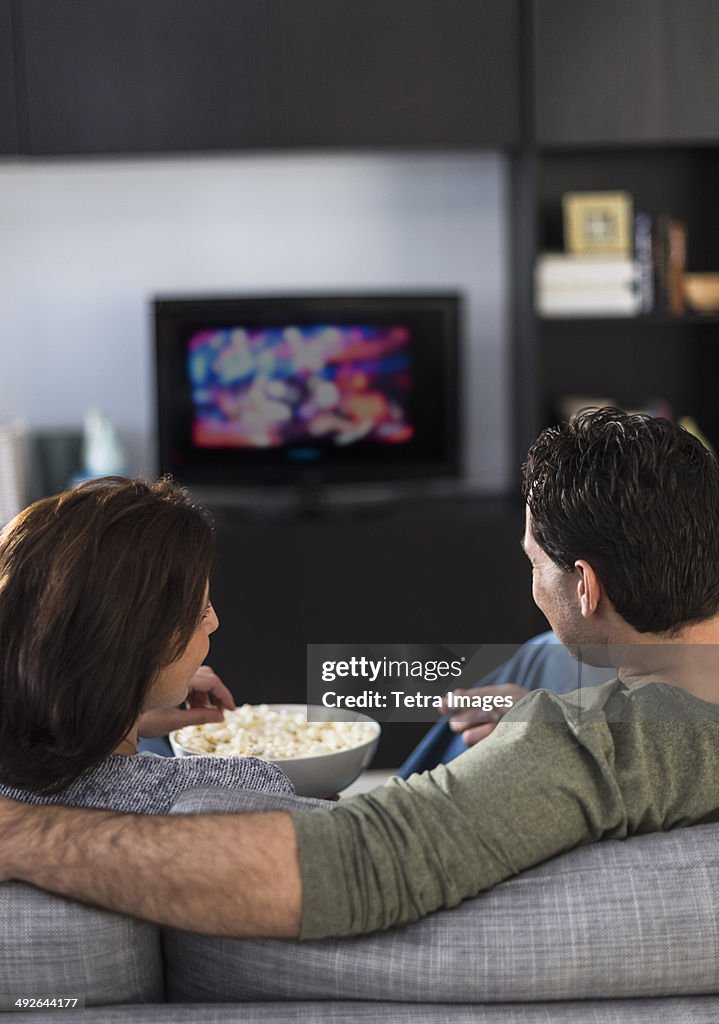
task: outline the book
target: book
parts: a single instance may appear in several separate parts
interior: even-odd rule
[[[652,242],[652,220],[650,215],[639,210],[635,215],[634,229],[635,233],[635,259],[637,270],[637,287],[640,300],[640,309],[642,313],[650,313],[654,308],[655,300],[654,277],[654,266]]]
[[[636,260],[626,257],[600,256],[580,256],[565,254],[545,253],[539,255],[536,262],[535,273],[537,287],[582,287],[624,285],[632,285],[638,280],[639,270]]]
[[[686,270],[687,258],[687,225],[682,221],[671,219],[668,224],[668,257],[667,272],[668,276],[667,287],[668,311],[676,316],[685,313],[685,304],[682,285],[682,277]]]
[[[655,282],[658,308],[675,315],[681,315],[686,310],[682,290],[682,276],[686,269],[687,255],[687,228],[685,223],[664,213],[659,216],[657,223],[657,230],[653,248],[655,272]]]
[[[637,316],[641,310],[641,300],[637,291],[632,287],[617,286],[604,288],[587,288],[543,289],[538,291],[536,303],[538,313],[543,316]]]

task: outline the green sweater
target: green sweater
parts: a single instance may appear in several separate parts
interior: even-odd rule
[[[617,680],[560,697],[545,691],[534,691],[509,712],[491,736],[451,763],[405,781],[396,778],[379,790],[343,801],[331,812],[295,813],[304,894],[301,938],[358,934],[410,922],[438,909],[450,907],[521,871],[579,845],[704,822],[719,821],[719,706],[699,700],[673,685],[650,683],[629,688]]]

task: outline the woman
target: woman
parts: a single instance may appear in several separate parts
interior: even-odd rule
[[[104,478],[32,504],[0,533],[0,794],[35,803],[53,802],[145,813],[167,813],[181,789],[204,784],[292,793],[292,784],[278,767],[250,758],[164,758],[135,756],[141,715],[181,704],[192,688],[216,693],[224,706],[233,707],[230,694],[202,664],[218,621],[209,598],[208,584],[213,548],[212,529],[204,513],[192,504],[186,493],[165,479],[153,485],[134,479]]]

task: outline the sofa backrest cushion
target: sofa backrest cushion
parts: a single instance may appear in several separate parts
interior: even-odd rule
[[[716,993],[719,989],[719,825],[713,824],[582,847],[540,865],[451,910],[439,912],[404,928],[357,938],[308,942],[224,940],[169,930],[164,934],[168,999],[182,1001],[289,999],[366,999],[411,1002],[510,1002]],[[182,812],[254,810],[263,808],[263,795],[205,794],[187,791],[175,807]]]
[[[85,996],[86,1005],[153,1002],[164,999],[164,983],[159,929],[151,924],[83,905],[20,883],[10,882],[0,885],[0,994],[13,995]]]

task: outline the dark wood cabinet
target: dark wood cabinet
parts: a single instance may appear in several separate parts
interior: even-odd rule
[[[574,0],[533,0],[536,35],[536,96],[538,140],[545,145],[719,142],[719,62],[716,57],[719,34],[719,4],[714,0],[604,0],[600,3],[579,3]]]
[[[22,58],[26,79],[30,155],[205,151],[301,146],[378,146],[513,145],[519,142],[519,0],[499,4],[487,0],[311,0],[112,0],[16,0],[22,23]],[[0,15],[9,18],[9,0],[4,0]]]
[[[516,145],[519,141],[519,14],[517,1],[497,3],[491,0],[343,0],[271,0],[271,35],[278,49],[273,54],[273,98],[279,142],[289,145],[310,146]]]
[[[13,26],[11,0],[0,0],[0,155],[10,155],[19,153],[18,116],[16,96]]]
[[[31,155],[219,150],[270,145],[268,73],[267,0],[75,0],[22,0]]]

